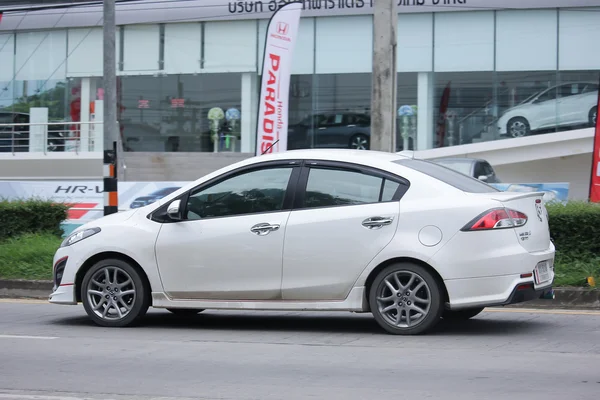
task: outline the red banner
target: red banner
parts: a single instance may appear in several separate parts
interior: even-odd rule
[[[600,121],[598,118],[598,109],[600,109],[600,91],[599,89],[598,97],[598,101],[595,112],[595,130],[593,152],[591,181],[590,186],[590,201],[596,203],[600,202]]]

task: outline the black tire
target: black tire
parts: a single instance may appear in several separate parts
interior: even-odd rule
[[[170,308],[165,309],[175,315],[182,316],[191,316],[196,315],[204,311],[204,309],[183,309],[178,308],[174,309]]]
[[[371,311],[378,324],[389,333],[399,335],[416,335],[426,333],[439,323],[443,310],[443,299],[441,283],[425,268],[419,265],[408,263],[397,263],[389,266],[380,271],[374,280],[369,290],[369,302]],[[378,295],[387,290],[391,292],[391,289],[386,287],[385,279],[393,275],[391,274],[399,274],[400,276],[412,274],[418,276],[419,280],[412,284],[410,290],[417,288],[421,281],[425,282],[426,286],[429,290],[429,307],[426,311],[426,314],[416,314],[423,315],[417,323],[411,326],[402,327],[395,324],[391,321],[389,315],[384,315],[379,307]],[[390,306],[395,306],[397,300],[406,302],[406,308],[414,307],[421,302],[417,296],[423,289],[418,289],[414,294],[409,291],[405,292],[406,287],[404,287],[401,293],[391,294],[390,299],[395,298],[391,302]],[[412,310],[400,310],[400,321],[403,317],[409,316]],[[407,285],[411,281],[405,282],[400,281],[401,284]],[[382,302],[382,308],[387,304]]]
[[[442,318],[449,321],[464,321],[472,318],[481,313],[485,309],[482,307],[480,308],[473,308],[458,310],[444,310]]]
[[[596,126],[597,114],[597,107],[594,107],[590,110],[589,115],[589,124],[591,127],[595,127]]]
[[[147,285],[139,272],[133,266],[126,262],[119,259],[106,259],[98,262],[91,267],[84,276],[80,290],[82,301],[85,311],[95,324],[105,327],[120,327],[133,326],[139,323],[146,313],[150,305],[150,289]],[[128,305],[130,309],[128,313],[121,318],[111,319],[104,318],[96,314],[92,302],[107,295],[109,299],[113,292],[108,293],[107,291],[113,283],[109,283],[106,287],[103,287],[106,283],[97,277],[103,273],[105,269],[109,269],[114,270],[116,267],[125,273],[120,276],[128,275],[132,283],[122,287],[122,291],[133,291],[133,295],[124,301],[130,301]],[[92,299],[92,295],[88,296],[88,287],[95,276],[97,281],[103,286],[93,285],[103,290],[103,296],[93,295],[95,299]],[[107,305],[106,307],[100,307],[101,311],[107,308],[117,310]],[[114,286],[110,289],[115,290]]]
[[[529,136],[531,133],[529,122],[523,117],[514,117],[508,121],[507,126],[507,135],[514,138]],[[520,130],[518,131],[523,133],[516,134],[517,130],[516,127],[522,127],[522,131]]]
[[[370,146],[369,136],[362,134],[355,134],[350,138],[349,143],[349,149],[369,150]],[[360,148],[355,145],[358,143],[363,143],[364,141],[364,148]]]

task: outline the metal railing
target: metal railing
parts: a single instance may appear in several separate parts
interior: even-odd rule
[[[16,153],[31,152],[47,154],[57,152],[73,152],[77,154],[102,151],[103,141],[102,122],[49,122],[47,123],[20,123],[0,124],[0,153]]]

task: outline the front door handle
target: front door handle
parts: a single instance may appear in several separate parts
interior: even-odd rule
[[[363,226],[369,229],[379,229],[383,227],[384,226],[390,225],[393,221],[393,217],[389,218],[390,217],[370,217],[372,218],[365,219],[362,223]]]
[[[280,228],[279,224],[260,223],[255,225],[249,230],[259,236],[264,236],[268,234],[272,231],[276,231]]]

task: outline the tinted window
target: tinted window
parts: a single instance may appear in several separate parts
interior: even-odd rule
[[[472,168],[472,162],[469,161],[467,162],[459,160],[436,160],[435,162],[439,164],[457,171],[470,176]]]
[[[307,208],[352,205],[375,203],[382,201],[391,201],[399,185],[395,182],[384,180],[383,178],[370,175],[363,174],[359,172],[337,169],[331,169],[311,168],[309,174],[304,202],[303,206]]]
[[[499,190],[486,184],[479,180],[458,172],[435,163],[417,159],[402,159],[394,161],[394,162],[430,176],[458,189],[467,192],[476,193],[499,192]]]
[[[385,202],[393,200],[394,196],[400,185],[399,183],[392,181],[386,179],[384,183],[384,189],[382,193],[382,196],[381,201]]]
[[[204,189],[191,193],[188,199],[186,219],[194,220],[198,219],[241,215],[245,214],[269,212],[282,210],[285,194],[292,171],[292,167],[284,167],[259,170],[238,175]]]

